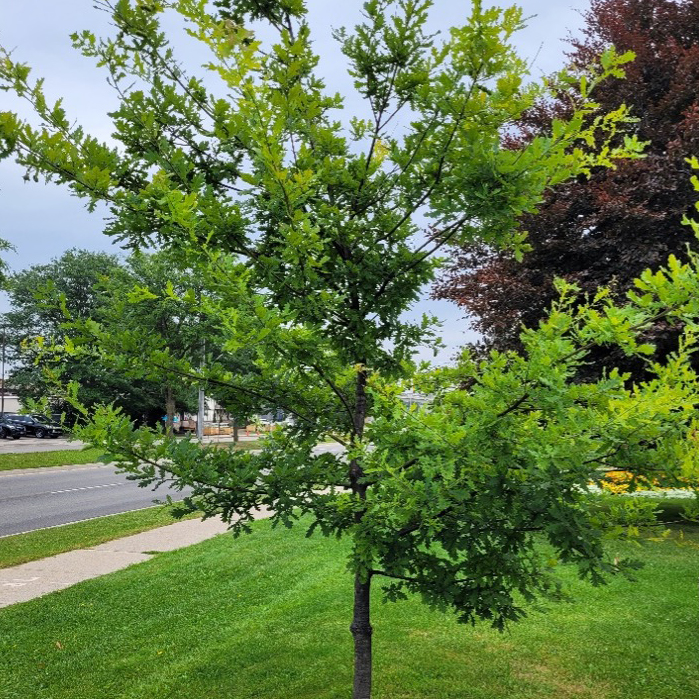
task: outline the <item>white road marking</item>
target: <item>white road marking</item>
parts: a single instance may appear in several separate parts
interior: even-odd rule
[[[55,494],[60,494],[72,492],[83,491],[94,489],[113,487],[118,486],[125,485],[125,483],[113,483],[109,484],[106,484],[74,488],[55,491],[51,491],[46,494],[50,495]]]

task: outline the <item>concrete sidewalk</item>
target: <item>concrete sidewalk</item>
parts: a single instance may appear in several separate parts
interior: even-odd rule
[[[188,520],[104,543],[91,548],[76,550],[28,563],[0,570],[0,608],[29,600],[73,585],[81,581],[101,576],[152,558],[154,553],[174,550],[197,543],[227,531],[228,526],[216,518],[203,521],[199,520]],[[270,513],[266,511],[258,511],[256,518],[267,518]]]

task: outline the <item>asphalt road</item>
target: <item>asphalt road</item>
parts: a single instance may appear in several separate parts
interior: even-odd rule
[[[103,464],[72,466],[0,472],[0,537],[83,520],[152,506],[154,500],[164,500],[169,493],[174,499],[181,499],[184,493],[168,490],[163,486],[154,491],[147,488],[140,488],[123,474],[117,474],[115,467]],[[323,444],[313,449],[317,452],[342,453],[343,449],[339,444]],[[54,445],[57,440],[50,440]]]
[[[182,494],[161,487],[155,491],[145,488],[139,488],[137,484],[127,480],[124,474],[119,475],[113,466],[100,464],[96,465],[37,469],[27,472],[17,473],[11,471],[0,473],[0,536],[4,536],[152,506],[154,499],[163,500],[169,492],[176,499],[181,499]]]

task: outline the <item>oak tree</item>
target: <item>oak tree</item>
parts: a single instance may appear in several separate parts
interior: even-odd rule
[[[699,308],[697,260],[645,275],[626,305],[617,305],[603,292],[588,306],[574,308],[569,284],[547,322],[524,338],[525,354],[501,353],[479,363],[466,354],[453,370],[420,371],[412,358],[417,348],[435,343],[438,331],[430,318],[414,323],[404,316],[441,263],[438,254],[449,243],[477,241],[522,252],[523,239],[514,226],[520,214],[534,211],[547,188],[640,151],[635,137],[616,139],[628,116],[624,108],[601,114],[588,94],[631,59],[610,49],[591,65],[570,115],[517,148],[502,147],[501,134],[549,92],[581,80],[565,71],[547,84],[527,84],[526,65],[511,48],[512,35],[523,25],[519,9],[486,9],[477,0],[465,22],[440,39],[425,32],[430,0],[370,0],[364,4],[364,21],[352,31],[336,32],[365,110],[341,122],[343,101],[319,75],[303,0],[218,0],[212,13],[206,0],[97,0],[116,25],[115,36],[101,39],[86,30],[73,38],[80,50],[105,68],[122,101],[113,116],[117,146],[100,143],[72,124],[61,104],[50,105],[28,68],[5,54],[0,62],[0,83],[27,98],[42,123],[10,113],[0,114],[0,140],[27,170],[67,186],[91,205],[106,201],[113,214],[106,233],[136,247],[157,244],[199,271],[214,294],[202,294],[202,310],[227,337],[225,349],[254,351],[256,372],[239,378],[222,362],[200,365],[171,355],[164,372],[178,372],[277,406],[295,416],[294,423],[271,434],[260,453],[245,453],[164,439],[159,431],[137,428],[111,405],[94,412],[82,436],[106,449],[144,485],[168,480],[193,490],[183,505],[227,520],[235,532],[245,531],[259,506],[273,511],[273,524],[295,525],[352,541],[354,698],[367,699],[371,693],[371,586],[383,578],[389,598],[415,592],[435,606],[454,609],[463,622],[486,618],[499,627],[523,615],[521,600],[554,589],[553,571],[537,542],[539,536],[595,583],[627,565],[605,557],[602,526],[585,490],[599,469],[623,464],[642,473],[662,467],[675,477],[695,475],[697,382],[688,361]],[[593,347],[619,345],[629,356],[649,353],[637,334],[659,317],[683,325],[685,338],[670,366],[657,365],[654,378],[632,388],[615,372],[582,386],[570,380]],[[162,17],[173,10],[213,55],[200,74],[180,62]],[[400,389],[412,380],[433,396],[428,409],[418,412],[400,402]],[[344,454],[317,453],[316,444],[331,437],[344,447]],[[110,332],[97,324],[94,336]]]

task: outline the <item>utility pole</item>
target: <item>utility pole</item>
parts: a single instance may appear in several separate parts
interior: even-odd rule
[[[203,441],[204,431],[204,424],[205,402],[205,396],[204,389],[200,387],[198,393],[198,407],[197,428],[196,432],[198,441]]]
[[[204,433],[205,396],[203,387],[200,379],[198,391],[198,408],[196,430],[196,437],[200,443],[203,441]],[[205,343],[205,339],[202,339],[201,369],[203,373],[206,357]],[[199,286],[196,291],[197,302],[200,307],[201,304],[201,289]],[[199,320],[203,322],[203,315],[199,315]]]
[[[2,340],[1,363],[2,383],[2,387],[0,391],[0,415],[4,415],[5,399],[5,363],[6,341],[6,327],[4,324],[2,327]]]
[[[205,396],[204,388],[200,384],[198,392],[198,405],[197,428],[196,432],[197,438],[200,442],[203,441],[204,431]],[[205,340],[202,346],[203,347],[202,358],[202,369],[204,368],[205,358]]]

